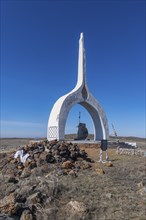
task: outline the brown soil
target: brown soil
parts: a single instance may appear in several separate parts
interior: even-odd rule
[[[104,164],[97,162],[99,159],[99,145],[86,145],[80,144],[80,148],[85,149],[89,157],[93,159],[96,163],[92,163],[92,167],[81,172],[79,172],[77,177],[69,175],[55,176],[55,186],[57,190],[47,208],[47,209],[40,207],[40,214],[38,218],[46,220],[49,219],[56,220],[54,219],[64,220],[68,219],[73,220],[85,219],[98,220],[118,220],[122,219],[129,220],[131,219],[138,220],[146,219],[146,185],[140,184],[144,178],[146,180],[146,162],[145,157],[122,155],[117,155],[115,145],[109,145],[109,158],[113,166],[109,167]],[[11,151],[15,149],[20,145],[26,145],[30,140],[28,139],[1,139],[1,143],[2,151]],[[83,215],[70,213],[70,210],[66,211],[66,206],[71,201],[83,202],[86,207],[86,211]],[[136,138],[138,146],[144,149],[145,147],[145,140],[137,139]],[[96,169],[102,169],[106,174],[98,174]],[[50,210],[50,217],[46,218],[48,209]],[[13,217],[10,219],[17,219],[17,216]],[[129,138],[128,141],[135,141]]]

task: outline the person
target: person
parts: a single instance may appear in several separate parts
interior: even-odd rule
[[[108,150],[108,144],[107,140],[101,140],[100,151],[100,157],[99,162],[103,162],[101,163],[105,162],[102,160],[102,156],[104,150],[106,154],[106,161],[109,161]]]
[[[27,153],[28,148],[26,147],[28,146],[21,148],[14,154],[14,159],[20,158],[19,159],[21,163],[25,163],[25,162],[29,156],[29,153]]]

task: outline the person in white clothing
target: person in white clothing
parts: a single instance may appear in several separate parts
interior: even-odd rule
[[[19,158],[21,163],[25,163],[25,162],[29,156],[29,152],[28,154],[27,151],[23,148],[19,150],[14,154],[14,158],[16,158],[14,159]]]

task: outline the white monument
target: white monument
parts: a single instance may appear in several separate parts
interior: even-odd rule
[[[85,55],[84,42],[83,33],[80,34],[79,45],[78,67],[78,78],[77,83],[75,87],[72,91],[61,97],[57,100],[53,107],[49,117],[48,123],[47,138],[49,141],[55,139],[60,140],[64,140],[65,128],[67,117],[69,112],[74,105],[79,104],[83,106],[88,112],[92,118],[94,127],[94,140],[98,140],[107,139],[109,138],[109,132],[107,119],[105,113],[103,109],[99,103],[94,97],[89,90],[87,85],[86,76],[86,59]]]

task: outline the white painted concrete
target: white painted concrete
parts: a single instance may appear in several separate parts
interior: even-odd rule
[[[103,109],[99,103],[94,97],[89,90],[87,85],[86,78],[86,61],[84,43],[83,33],[80,34],[79,45],[78,67],[78,78],[77,83],[75,87],[72,91],[65,95],[59,98],[54,105],[50,114],[50,116],[48,122],[47,139],[50,140],[56,139],[59,140],[64,140],[65,127],[68,114],[71,109],[74,105],[79,104],[83,106],[89,113],[91,116],[93,121],[94,131],[94,140],[108,139],[109,137],[109,132],[107,119],[105,113]]]

